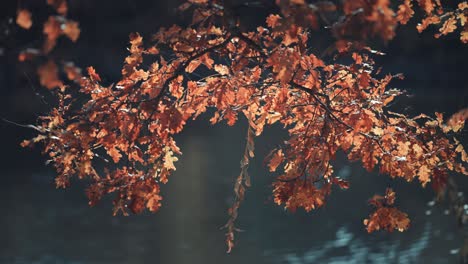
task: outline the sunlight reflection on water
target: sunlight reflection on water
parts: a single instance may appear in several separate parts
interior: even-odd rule
[[[303,264],[314,263],[323,263],[338,264],[345,263],[349,264],[370,263],[398,263],[405,264],[416,263],[423,251],[429,244],[431,224],[427,223],[424,228],[424,231],[418,239],[412,242],[410,246],[406,249],[402,249],[399,241],[389,242],[381,242],[374,246],[378,252],[369,248],[363,240],[356,236],[345,227],[339,228],[336,232],[336,240],[328,241],[322,246],[313,248],[302,254],[293,253],[296,249],[291,249],[289,253],[287,250],[281,253],[282,256],[277,263]],[[337,251],[341,250],[346,247],[347,253],[345,256],[335,256]],[[277,255],[272,252],[266,252],[267,255]]]

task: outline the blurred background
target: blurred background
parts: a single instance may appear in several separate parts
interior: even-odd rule
[[[299,212],[292,214],[273,204],[270,185],[273,178],[262,165],[264,156],[287,136],[278,126],[268,130],[256,140],[256,155],[250,167],[253,187],[249,189],[240,211],[238,226],[245,231],[236,235],[237,244],[231,254],[226,254],[223,226],[227,220],[227,210],[233,198],[233,183],[239,172],[239,164],[245,142],[246,125],[243,119],[233,128],[223,124],[211,126],[206,115],[200,120],[190,123],[177,139],[184,154],[177,164],[177,170],[163,189],[163,206],[159,213],[112,217],[111,196],[92,209],[88,206],[83,184],[75,181],[68,190],[54,189],[54,170],[45,164],[39,148],[23,149],[19,145],[22,140],[34,136],[33,131],[0,121],[0,231],[0,263],[293,263],[458,263],[460,248],[463,244],[463,232],[445,204],[433,204],[434,192],[429,188],[422,188],[417,182],[411,183],[364,171],[359,164],[352,164],[339,156],[335,163],[337,174],[352,181],[348,191],[334,190],[325,207],[310,213]],[[460,43],[457,34],[435,40],[430,31],[418,35],[414,18],[409,25],[400,28],[395,39],[387,44],[375,43],[387,55],[376,59],[386,72],[404,73],[406,79],[392,83],[393,87],[407,90],[409,95],[401,98],[392,108],[407,114],[442,112],[448,115],[468,106],[468,48]],[[106,84],[119,79],[122,62],[127,53],[128,33],[137,31],[147,38],[158,29],[187,19],[174,11],[180,1],[120,0],[69,0],[69,17],[80,22],[81,36],[76,44],[62,37],[51,56],[73,61],[80,67],[94,66]],[[40,87],[32,70],[36,65],[17,62],[18,52],[28,47],[41,46],[41,26],[53,10],[45,5],[45,1],[21,1],[7,0],[0,3],[0,117],[20,123],[34,123],[38,115],[49,110],[36,93],[53,102],[48,91]],[[367,234],[362,222],[372,209],[365,202],[376,192],[383,193],[389,185],[397,192],[397,205],[411,217],[411,228],[406,232]],[[271,7],[245,8],[239,12],[248,25],[262,22],[266,15],[275,11]],[[18,5],[32,10],[34,24],[29,32],[21,29],[14,24]],[[461,191],[467,196],[468,180],[458,175],[453,175]],[[467,147],[466,128],[461,137]]]

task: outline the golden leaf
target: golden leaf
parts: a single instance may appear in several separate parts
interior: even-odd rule
[[[164,162],[164,167],[169,170],[176,170],[176,166],[175,168],[174,162],[178,161],[178,158],[172,154],[174,153],[166,147],[165,151]]]

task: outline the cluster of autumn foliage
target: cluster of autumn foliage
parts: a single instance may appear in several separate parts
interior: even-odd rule
[[[38,48],[29,48],[20,52],[18,59],[21,62],[31,60],[37,57],[43,57],[47,58],[48,54],[53,50],[57,43],[58,37],[65,36],[73,42],[76,42],[80,35],[80,30],[78,22],[71,20],[67,18],[68,6],[66,0],[47,0],[47,4],[55,10],[56,14],[49,16],[47,20],[43,25],[43,29],[44,39],[42,47]],[[56,87],[63,86],[63,84],[59,77],[59,68],[53,59],[48,59],[48,61],[38,67],[38,75],[40,78],[40,84],[48,89],[52,89]],[[23,8],[18,8],[16,23],[21,27],[27,30],[31,28],[33,24],[32,12]]]
[[[214,114],[209,121],[214,124],[224,121],[232,127],[242,115],[248,122],[246,149],[241,161],[241,170],[234,187],[236,199],[229,211],[226,240],[230,251],[234,244],[235,222],[240,204],[251,181],[247,171],[250,158],[254,157],[254,140],[269,125],[281,124],[290,136],[279,149],[274,149],[266,159],[269,170],[277,176],[273,184],[274,203],[293,211],[301,207],[307,211],[323,206],[333,187],[348,189],[349,183],[335,175],[332,164],[337,152],[345,152],[350,161],[360,161],[367,170],[379,169],[380,173],[410,181],[416,178],[424,186],[430,183],[438,193],[444,190],[450,172],[468,175],[466,168],[468,157],[463,147],[453,135],[462,129],[468,114],[467,109],[448,119],[438,112],[434,116],[422,114],[412,117],[390,111],[387,106],[401,94],[400,90],[388,88],[390,82],[401,75],[383,75],[374,65],[372,57],[381,53],[369,47],[370,39],[392,40],[398,24],[406,24],[416,11],[425,16],[417,28],[420,32],[432,24],[439,28],[436,38],[461,28],[461,41],[468,42],[468,2],[459,3],[455,10],[447,11],[438,0],[404,0],[396,6],[388,0],[368,0],[320,1],[309,4],[302,0],[275,0],[279,13],[268,16],[265,24],[249,32],[242,32],[223,1],[189,0],[180,7],[180,12],[192,12],[191,24],[181,27],[176,25],[161,29],[146,42],[137,32],[130,35],[130,54],[125,58],[121,79],[113,84],[104,84],[94,68],[89,67],[86,74],[69,62],[59,67],[52,59],[38,69],[41,84],[56,92],[59,104],[48,115],[40,117],[35,127],[39,136],[23,142],[23,147],[42,142],[46,154],[57,171],[56,186],[66,188],[72,177],[91,180],[87,193],[91,205],[96,204],[106,194],[115,193],[114,214],[158,210],[161,205],[160,187],[167,182],[181,152],[174,139],[174,135],[181,132],[189,121],[212,109]],[[375,196],[370,203],[377,209],[364,222],[369,232],[380,229],[404,231],[409,225],[408,216],[394,207],[395,193],[389,189],[384,196]],[[50,18],[44,26],[45,42],[41,50],[33,53],[45,55],[52,49],[58,37],[64,35],[75,42],[79,34],[78,24],[65,18],[67,10],[65,0],[47,0],[60,14]],[[336,39],[326,60],[310,51],[313,32],[327,30]],[[31,26],[30,12],[20,9],[17,21],[24,29]],[[33,59],[30,50],[20,54],[19,60]],[[69,80],[60,81],[59,72],[64,73]]]

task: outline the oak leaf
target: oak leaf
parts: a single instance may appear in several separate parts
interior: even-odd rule
[[[31,14],[28,10],[24,9],[19,9],[18,12],[16,20],[16,23],[21,27],[25,29],[30,29],[33,23],[31,18]]]
[[[269,162],[268,165],[270,172],[272,172],[276,171],[277,167],[282,163],[284,159],[284,155],[282,151],[282,149],[278,149],[280,150],[275,151],[271,157]]]
[[[48,62],[42,65],[38,68],[38,73],[40,81],[40,84],[48,89],[52,89],[58,87],[62,85],[62,83],[59,78],[58,73],[59,73],[58,68],[55,62],[51,60],[48,61]]]

